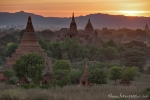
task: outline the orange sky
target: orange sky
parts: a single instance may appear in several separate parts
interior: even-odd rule
[[[64,17],[68,17],[72,16],[72,12],[76,13],[75,14],[75,16],[85,15],[93,13],[106,13],[110,14],[117,15],[136,16],[145,16],[150,17],[150,0],[0,0],[0,12],[17,12],[22,10],[26,12],[29,12],[44,16],[49,17],[47,16]]]

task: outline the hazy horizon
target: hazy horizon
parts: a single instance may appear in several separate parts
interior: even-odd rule
[[[0,13],[13,13],[11,14],[16,13],[22,12],[29,13],[37,15],[44,17],[55,17],[64,18],[68,18],[72,17],[72,14],[74,13],[75,18],[76,17],[85,16],[93,14],[102,14],[111,15],[115,15],[118,16],[116,15],[120,16],[133,17],[150,17],[150,16],[134,16],[130,15],[116,14],[112,14],[100,12],[94,13],[88,13],[85,15],[75,15],[77,14],[73,12],[71,14],[70,12],[70,16],[56,16],[58,15],[50,16],[44,16],[36,13],[23,11],[24,10],[19,10],[15,12],[4,12],[0,11]]]
[[[134,16],[139,16],[150,17],[150,7],[149,9],[150,1],[148,0],[113,0],[109,1],[99,0],[78,0],[74,1],[76,0],[69,1],[71,0],[50,0],[52,1],[46,0],[25,0],[26,1],[18,0],[2,0],[0,1],[0,5],[1,7],[0,12],[8,12],[12,13],[22,10],[26,12],[30,12],[36,14],[41,15],[45,17],[49,17],[50,16],[55,17],[59,16],[60,17],[70,17],[71,13],[75,12],[75,16],[79,16],[82,15],[82,16],[95,13],[101,13],[113,15],[117,15]]]

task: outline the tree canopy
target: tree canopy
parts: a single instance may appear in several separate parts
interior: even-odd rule
[[[115,84],[116,84],[116,80],[121,78],[122,74],[122,68],[120,67],[115,66],[109,69],[109,74],[108,72],[109,79],[114,80],[115,80]]]
[[[27,77],[31,78],[33,83],[39,83],[40,79],[41,81],[42,76],[42,72],[45,66],[45,61],[43,55],[42,55],[38,53],[34,52],[35,53],[31,53],[23,55],[18,59],[16,61],[13,65],[14,66],[12,66],[16,76],[20,79],[23,77]]]
[[[91,83],[104,84],[108,83],[107,82],[107,74],[103,71],[105,70],[97,68],[95,69],[94,69],[90,71],[89,80]]]

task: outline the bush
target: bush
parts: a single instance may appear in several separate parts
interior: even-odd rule
[[[18,78],[16,77],[11,77],[8,81],[7,83],[10,84],[16,84],[16,83],[18,80]]]
[[[9,77],[10,78],[14,76],[14,72],[11,70],[4,70],[3,75],[4,73],[4,76],[8,78],[9,81]]]
[[[69,73],[71,70],[70,66],[71,68],[71,64],[64,60],[60,60],[56,62],[55,62],[53,66],[53,68],[52,68],[54,73],[58,71],[66,71],[64,72]]]
[[[27,84],[21,84],[20,87],[24,89],[29,89],[29,85]]]
[[[134,77],[138,75],[138,68],[136,67],[128,67],[127,69],[126,67],[122,74],[122,78],[128,80],[126,81],[130,81],[134,80]]]
[[[59,71],[55,72],[55,76],[54,74],[55,78],[55,84],[62,87],[68,83],[69,83],[69,77],[68,73],[67,73],[63,71]]]
[[[37,87],[37,85],[35,84],[29,84],[29,88],[31,88],[32,89]]]
[[[20,87],[26,89],[32,89],[37,87],[37,85],[35,84],[21,84]]]
[[[144,95],[147,95],[149,97],[146,99],[150,99],[150,87],[149,87],[144,91]]]
[[[103,69],[97,69],[99,68],[92,70],[91,71],[89,77],[89,81],[93,83],[100,84],[106,84],[107,82],[107,76]]]
[[[39,88],[43,89],[47,89],[51,86],[45,85],[40,85]]]
[[[79,71],[71,71],[70,75],[69,73],[70,80],[70,84],[78,84],[79,82],[79,78],[81,77],[82,71],[78,70]]]

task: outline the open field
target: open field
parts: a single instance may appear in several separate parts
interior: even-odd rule
[[[144,92],[149,86],[150,80],[150,76],[148,75],[141,75],[141,77],[136,79],[132,84],[131,86],[126,86],[114,85],[114,81],[108,81],[108,84],[104,85],[96,85],[89,87],[85,87],[76,85],[72,86],[64,86],[63,88],[59,87],[57,87],[49,89],[22,89],[16,86],[3,84],[2,82],[0,85],[0,100],[119,100],[117,99],[113,99],[108,97],[111,95],[116,96],[120,96],[121,93],[122,97],[124,95],[128,96],[131,95],[137,95],[135,94],[142,96]],[[137,99],[133,98],[135,99],[128,99],[131,100],[148,100],[146,99],[140,99],[142,98]],[[121,100],[129,100],[127,99],[118,99]]]

